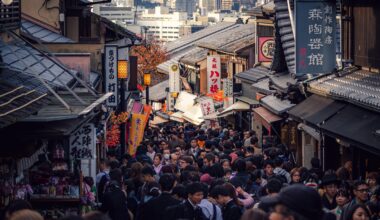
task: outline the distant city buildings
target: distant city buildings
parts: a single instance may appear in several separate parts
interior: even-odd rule
[[[180,27],[186,23],[188,15],[186,12],[170,12],[169,8],[163,6],[159,6],[152,9],[145,9],[141,16],[137,21],[138,25],[148,28],[147,33],[154,37],[157,40],[165,42],[166,41],[173,41],[179,38],[179,31]]]

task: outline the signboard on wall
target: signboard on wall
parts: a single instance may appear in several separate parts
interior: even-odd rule
[[[258,62],[271,62],[273,57],[274,53],[275,44],[274,37],[259,37],[258,40],[258,46],[259,44],[258,50],[259,48],[258,55]]]
[[[214,104],[213,99],[209,98],[202,99],[200,103],[203,115],[204,116],[211,115],[209,114],[215,113],[215,108]]]
[[[94,124],[90,123],[86,123],[88,124],[85,124],[72,134],[69,139],[70,143],[70,158],[75,159],[92,159],[94,156],[96,152],[95,148],[96,144],[96,133]]]
[[[223,82],[223,88],[224,96],[227,97],[232,97],[233,95],[233,80],[230,78],[226,78],[222,80]]]
[[[117,46],[115,45],[106,45],[105,48],[105,64],[104,68],[106,73],[105,76],[106,77],[105,82],[106,82],[105,87],[105,91],[108,92],[112,92],[113,94],[108,98],[106,102],[107,106],[112,107],[116,107],[118,102],[117,101],[118,97],[117,70]]]
[[[220,56],[216,55],[212,55],[214,56],[207,56],[207,93],[210,94],[214,94],[218,92],[221,88],[221,61]]]
[[[327,0],[296,0],[296,7],[296,73],[297,76],[302,76],[306,74],[310,74],[314,75],[332,72],[336,66],[336,51],[335,47],[336,25],[336,2]]]
[[[178,64],[173,64],[169,66],[169,91],[170,93],[175,92],[177,93],[180,92],[180,72]]]
[[[105,48],[105,91],[108,92],[112,92],[113,94],[106,101],[106,105],[110,107],[116,107],[118,103],[118,90],[117,69],[118,51],[116,45],[106,45]]]

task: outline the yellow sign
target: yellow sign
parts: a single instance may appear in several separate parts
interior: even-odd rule
[[[176,65],[172,65],[171,68],[173,72],[176,72],[178,70],[178,66]]]
[[[131,156],[135,155],[138,145],[140,144],[143,139],[145,126],[146,124],[146,115],[144,114],[137,114],[133,113],[132,115],[131,124],[129,132],[129,139],[128,148],[128,152]]]

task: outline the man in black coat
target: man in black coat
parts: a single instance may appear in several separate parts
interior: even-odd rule
[[[211,192],[211,196],[216,200],[218,204],[222,206],[222,212],[223,220],[237,220],[241,218],[242,214],[242,210],[231,197],[229,194],[227,189],[222,185],[217,185]]]
[[[188,194],[188,198],[185,202],[175,206],[168,207],[165,214],[165,219],[170,220],[186,219],[189,220],[205,220],[206,218],[203,213],[201,209],[198,205],[201,201],[203,198],[203,187],[201,183],[197,182],[194,182],[189,184],[186,188],[186,190]]]
[[[107,184],[103,199],[102,206],[101,204],[100,211],[108,214],[112,220],[129,220],[130,218],[127,206],[127,198],[125,192],[121,190],[122,175],[122,171],[117,168],[112,170],[111,170],[109,174],[110,178],[110,182]]]
[[[174,186],[176,181],[174,176],[171,174],[163,174],[160,178],[159,183],[161,187],[162,192],[161,195],[156,198],[150,200],[144,205],[144,209],[139,215],[138,220],[148,220],[152,219],[159,220],[164,220],[165,211],[169,206],[173,206],[181,204],[179,200],[173,198],[170,193]]]

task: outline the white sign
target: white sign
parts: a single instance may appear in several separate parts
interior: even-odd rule
[[[170,93],[175,92],[180,92],[180,75],[179,66],[176,64],[171,64],[169,68],[169,91]]]
[[[229,78],[225,78],[224,80],[223,78],[223,86],[224,96],[227,97],[232,97],[233,95],[233,80]]]
[[[95,128],[94,124],[90,123],[86,123],[88,124],[85,124],[71,135],[69,139],[70,143],[70,158],[75,159],[91,159],[93,158],[95,153],[96,139],[96,135]]]
[[[116,45],[106,45],[105,48],[105,91],[108,92],[112,92],[113,94],[108,98],[106,102],[107,106],[112,107],[116,107],[118,103],[118,90],[117,69],[117,62],[118,58],[117,47]]]
[[[205,99],[204,99],[200,101],[202,112],[204,117],[205,116],[210,115],[210,114],[215,113],[215,108],[214,104],[213,99],[209,98]]]
[[[216,55],[212,55],[214,56],[207,56],[207,93],[213,94],[218,92],[221,88],[221,63],[220,56]]]

